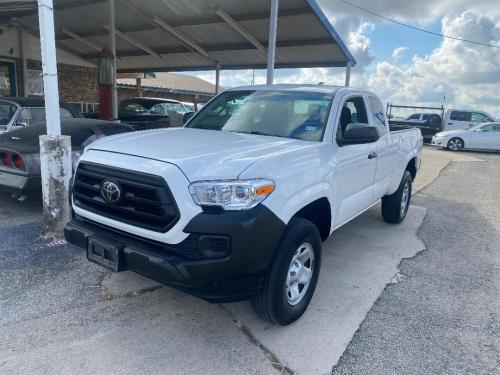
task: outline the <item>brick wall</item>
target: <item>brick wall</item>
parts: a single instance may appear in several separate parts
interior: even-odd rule
[[[97,68],[91,68],[62,64],[58,64],[58,75],[60,98],[63,100],[73,102],[99,102],[98,72]],[[23,95],[22,81],[23,76],[21,59],[5,56],[0,56],[6,60],[15,62],[17,91],[18,95]],[[41,61],[29,60],[27,62],[28,69],[37,70],[42,70]]]
[[[57,64],[58,73],[59,93],[61,99],[70,102],[99,102],[98,70],[95,68],[82,67],[63,64]],[[41,62],[28,60],[28,69],[41,70]],[[22,71],[18,74],[22,76]]]

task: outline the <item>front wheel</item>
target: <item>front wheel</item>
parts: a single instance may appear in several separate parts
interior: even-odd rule
[[[265,279],[263,287],[259,294],[251,300],[255,310],[260,317],[274,324],[287,325],[298,319],[306,311],[314,292],[319,274],[321,262],[321,239],[317,227],[310,221],[299,218],[293,218],[287,226],[285,233],[277,250],[276,255]]]
[[[392,194],[382,198],[382,215],[385,221],[389,223],[396,224],[401,223],[405,218],[411,201],[412,185],[412,178],[410,172],[406,170],[397,191]]]
[[[461,151],[464,147],[464,141],[460,138],[456,137],[451,139],[450,139],[447,145],[448,150],[453,151]]]

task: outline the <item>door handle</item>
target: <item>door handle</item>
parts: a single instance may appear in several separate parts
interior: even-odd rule
[[[377,153],[374,151],[373,151],[368,155],[368,159],[372,159],[377,157]]]

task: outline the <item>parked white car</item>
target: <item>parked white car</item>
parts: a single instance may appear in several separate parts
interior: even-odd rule
[[[483,111],[471,110],[454,109],[450,109],[446,111],[443,121],[443,131],[447,131],[467,129],[476,125],[489,122],[495,122],[495,117],[488,113]]]
[[[321,262],[321,244],[338,228],[382,200],[382,217],[389,223],[400,223],[405,217],[410,203],[412,184],[421,163],[422,137],[419,128],[390,131],[381,101],[374,93],[351,88],[309,85],[271,85],[232,89],[220,94],[194,115],[185,127],[139,132],[135,135],[111,137],[108,141],[98,141],[88,147],[80,160],[74,179],[72,197],[75,218],[65,227],[66,240],[86,250],[88,259],[114,271],[131,270],[214,302],[251,298],[258,315],[274,323],[286,325],[300,317],[309,304],[318,280]]]
[[[443,147],[453,151],[459,151],[465,149],[490,150],[500,150],[500,122],[495,123],[488,123],[477,125],[468,129],[462,130],[447,131],[436,134],[432,139],[431,145]]]

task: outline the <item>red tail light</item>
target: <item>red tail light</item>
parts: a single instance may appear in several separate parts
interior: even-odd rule
[[[15,167],[15,168],[20,169],[24,169],[24,162],[21,156],[17,154],[14,154],[12,157],[12,162]]]
[[[0,157],[3,164],[10,167],[11,165],[12,167],[12,162],[10,156],[6,153],[5,152],[0,154]]]

